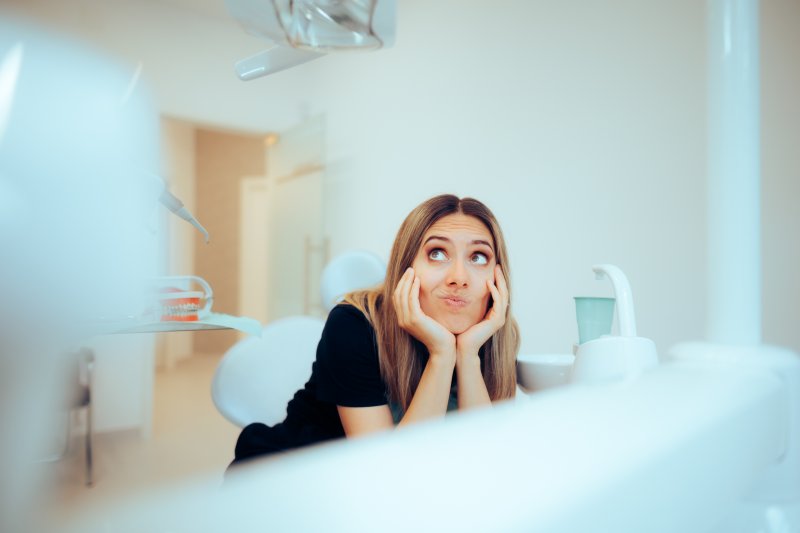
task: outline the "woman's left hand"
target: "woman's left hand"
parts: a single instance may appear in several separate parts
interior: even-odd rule
[[[500,265],[495,265],[495,280],[487,279],[487,285],[492,296],[493,304],[486,314],[483,320],[456,336],[457,355],[459,359],[466,356],[477,356],[482,345],[497,331],[505,324],[509,300],[508,288]]]

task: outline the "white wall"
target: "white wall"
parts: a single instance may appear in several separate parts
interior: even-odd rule
[[[263,47],[224,18],[216,19],[155,2],[121,0],[111,3],[81,0],[93,9],[73,9],[73,3],[26,2],[24,9],[63,28],[72,28],[131,61],[141,60],[164,113],[218,125],[264,131],[286,129],[311,112],[327,114],[328,165],[325,218],[332,237],[332,253],[351,247],[372,249],[385,257],[401,219],[416,203],[433,194],[448,191],[480,198],[493,208],[506,231],[512,257],[515,311],[523,329],[523,351],[566,351],[577,336],[571,299],[574,295],[610,293],[607,285],[593,280],[589,267],[596,262],[614,262],[625,270],[633,286],[640,334],[653,338],[662,352],[677,341],[703,337],[705,317],[705,5],[697,0],[587,3],[578,0],[513,2],[403,0],[399,2],[397,43],[393,49],[372,53],[330,56],[248,84],[235,80],[231,63]],[[766,339],[800,350],[796,310],[798,249],[797,183],[800,163],[790,148],[765,150],[764,242]],[[766,1],[763,36],[771,58],[764,62],[765,92],[778,100],[765,105],[765,139],[797,139],[798,72],[795,65],[797,2]]]
[[[695,3],[639,5],[604,3],[607,9],[594,11],[573,3],[470,3],[444,32],[436,29],[461,2],[440,2],[401,11],[397,49],[365,57],[332,58],[324,65],[333,79],[334,60],[353,75],[324,86],[337,100],[329,110],[330,158],[341,161],[343,180],[336,212],[330,214],[334,252],[344,246],[343,234],[362,245],[387,253],[393,231],[410,207],[431,194],[447,191],[481,198],[495,210],[506,231],[512,256],[517,314],[523,330],[523,351],[567,351],[576,337],[572,295],[609,293],[608,286],[594,282],[590,269],[594,262],[614,262],[627,271],[634,289],[641,334],[653,337],[662,349],[680,339],[702,336],[704,311],[703,206],[704,201],[703,18]],[[341,217],[348,204],[358,205],[353,216]],[[394,203],[382,205],[390,194]]]
[[[764,316],[763,333],[767,341],[800,351],[800,274],[800,155],[800,62],[798,58],[800,47],[800,3],[795,0],[763,0],[762,5],[762,170],[763,278]]]

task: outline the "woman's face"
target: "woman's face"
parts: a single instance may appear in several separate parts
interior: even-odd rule
[[[460,334],[484,318],[490,296],[487,280],[494,282],[495,254],[495,244],[487,227],[477,218],[459,213],[445,216],[433,224],[423,236],[423,242],[412,265],[420,281],[420,305],[423,312],[437,321],[454,334]]]

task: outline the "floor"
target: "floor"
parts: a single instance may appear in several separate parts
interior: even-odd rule
[[[83,515],[123,500],[127,496],[144,494],[150,489],[181,481],[196,475],[222,478],[225,469],[233,457],[233,448],[240,429],[221,417],[211,401],[210,390],[211,379],[221,356],[196,354],[175,364],[172,368],[158,370],[155,374],[153,428],[151,439],[143,439],[137,431],[96,434],[94,440],[94,485],[88,488],[85,483],[83,435],[78,432],[73,436],[68,455],[56,463],[46,466],[50,471],[52,491],[45,515],[45,522],[60,524],[77,515]],[[526,398],[525,394],[519,394],[518,398]]]
[[[180,361],[170,369],[157,370],[155,378],[154,393],[153,431],[150,439],[143,439],[137,431],[97,434],[94,439],[94,485],[88,488],[84,483],[84,451],[82,435],[74,435],[67,456],[52,466],[52,492],[50,515],[57,521],[89,506],[99,505],[173,481],[177,481],[196,474],[219,475],[221,481],[224,470],[233,457],[233,448],[240,429],[223,418],[213,405],[210,394],[210,383],[220,356],[199,354]]]

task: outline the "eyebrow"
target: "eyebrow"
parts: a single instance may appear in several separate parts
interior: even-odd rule
[[[435,239],[444,241],[452,244],[452,240],[443,236],[433,235],[427,238],[423,244],[424,245],[430,241]],[[480,239],[470,241],[470,244],[477,245],[484,245],[494,252],[492,245],[488,241]]]

